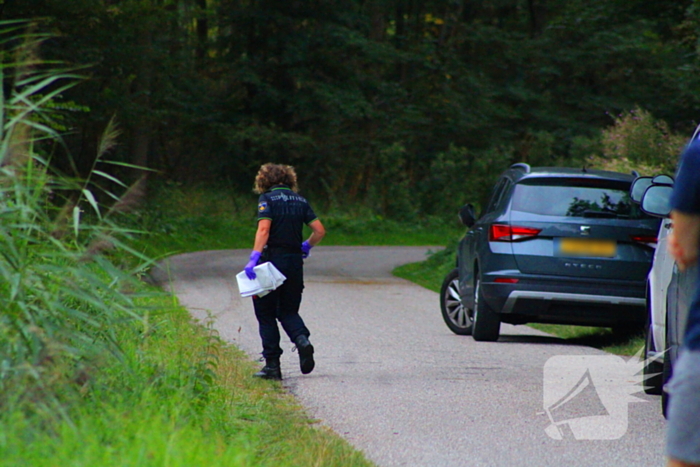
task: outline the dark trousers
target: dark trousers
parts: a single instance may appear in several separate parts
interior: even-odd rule
[[[272,262],[275,266],[286,278],[283,284],[277,289],[262,297],[254,297],[253,302],[263,346],[263,355],[266,359],[277,358],[283,353],[280,343],[280,334],[277,322],[278,320],[293,343],[299,335],[311,335],[299,314],[299,310],[304,286],[303,277],[303,260],[300,254],[284,254],[262,259]]]

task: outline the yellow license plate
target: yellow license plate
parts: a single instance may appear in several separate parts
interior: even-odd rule
[[[559,254],[567,256],[607,257],[614,257],[616,253],[616,242],[609,240],[598,240],[574,238],[565,238],[560,240],[559,245]]]

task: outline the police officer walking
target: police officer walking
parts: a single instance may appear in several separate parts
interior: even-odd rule
[[[268,163],[261,166],[255,179],[254,191],[260,194],[258,205],[258,225],[252,252],[244,270],[249,280],[256,277],[253,268],[260,262],[269,261],[287,278],[281,286],[262,297],[254,297],[253,302],[263,347],[263,356],[267,364],[254,376],[266,379],[281,380],[280,356],[283,352],[280,345],[279,321],[287,335],[295,345],[299,355],[301,372],[308,375],[315,366],[313,355],[314,349],[309,340],[310,333],[300,315],[299,310],[303,287],[303,259],[308,257],[311,248],[318,244],[325,235],[325,229],[305,198],[297,193],[297,177],[293,166]],[[303,224],[307,224],[312,230],[311,236],[302,242]]]

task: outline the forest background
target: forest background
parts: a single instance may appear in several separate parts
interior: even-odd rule
[[[64,143],[45,148],[56,168],[85,177],[94,168],[99,138],[113,116],[122,132],[111,159],[154,169],[148,181],[166,180],[186,184],[219,184],[239,193],[250,193],[252,180],[259,164],[270,161],[295,165],[301,176],[301,190],[323,210],[338,210],[349,204],[365,205],[383,217],[407,220],[424,215],[452,216],[462,203],[485,198],[495,176],[513,161],[541,165],[639,167],[673,171],[679,151],[698,122],[700,80],[698,48],[700,1],[691,0],[281,0],[0,0],[0,20],[35,19],[34,31],[52,35],[42,43],[41,58],[74,67],[87,78],[81,85],[64,91],[50,101],[55,116],[50,124],[64,135]],[[137,180],[142,173],[114,165],[103,168],[122,180]]]

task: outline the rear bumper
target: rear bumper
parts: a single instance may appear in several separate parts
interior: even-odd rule
[[[607,295],[583,294],[572,293],[550,292],[520,291],[516,290],[510,293],[507,298],[501,313],[512,313],[517,307],[518,301],[531,300],[546,302],[565,302],[575,304],[615,305],[642,307],[645,305],[645,298],[640,298],[624,297]]]
[[[646,319],[645,282],[606,281],[604,285],[599,281],[593,281],[585,279],[553,277],[523,277],[515,284],[495,283],[496,277],[485,277],[481,285],[485,300],[492,309],[500,314],[502,321],[517,324],[533,322],[598,326],[612,326],[634,323],[644,323]]]

